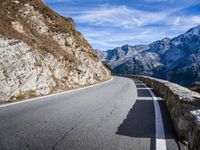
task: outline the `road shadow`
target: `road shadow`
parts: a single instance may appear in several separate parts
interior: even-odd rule
[[[152,97],[151,94],[148,89],[137,89],[137,96],[140,97]]]
[[[161,114],[163,118],[163,122],[165,133],[166,138],[169,139],[176,139],[174,140],[178,141],[178,136],[174,127],[173,124],[170,114],[165,104],[164,100],[158,100],[159,106],[160,106]],[[137,93],[138,97],[146,97],[150,98],[152,97],[151,94],[147,88],[142,82],[138,80],[134,80],[134,82],[137,88]],[[153,92],[158,99],[159,95],[152,89]],[[154,105],[153,108],[151,109],[154,109]],[[152,103],[153,105],[153,100]],[[146,108],[149,109],[151,108]]]
[[[118,130],[116,133],[116,134],[126,136],[138,138],[150,138],[151,140],[151,150],[155,150],[155,121],[153,101],[149,100],[139,100],[139,98],[130,110],[126,118],[123,122],[118,128]]]
[[[138,80],[134,79],[133,82],[135,83],[137,90],[137,96],[140,97],[151,97],[151,94],[147,88],[147,87],[143,84],[144,83]]]
[[[146,88],[146,86],[141,84],[136,84],[136,87],[139,88]]]
[[[174,127],[171,117],[167,108],[163,100],[160,100],[158,101],[160,108],[163,119],[163,122],[165,134],[165,138],[168,139],[175,139],[176,142],[178,142],[178,136]]]
[[[149,99],[150,97],[151,99],[151,94],[147,88],[146,90],[144,86],[141,86],[141,82],[136,80],[135,83],[137,88],[137,92],[138,98],[135,103],[129,111],[127,116],[126,118],[118,128],[116,134],[126,136],[138,138],[147,138],[151,139],[150,142],[150,150],[155,150],[156,147],[155,142],[155,116],[154,105],[153,100]],[[170,116],[167,108],[163,100],[158,100],[158,101],[163,119],[163,123],[165,132],[165,139],[173,139],[177,146],[179,150],[180,148],[180,144],[179,146],[177,135]],[[161,139],[164,137],[159,137],[157,138]],[[156,95],[155,93],[156,97],[158,97],[157,93]],[[149,98],[147,99],[145,101],[145,98]]]

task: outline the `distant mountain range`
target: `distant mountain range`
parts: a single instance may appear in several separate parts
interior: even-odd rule
[[[200,24],[199,26],[192,28],[185,33],[171,39],[167,38],[161,39],[163,40],[156,41],[148,45],[137,45],[133,46],[129,45],[125,45],[121,47],[118,47],[112,50],[102,51],[98,51],[102,59],[107,65],[111,67],[114,73],[119,74],[130,74],[145,75],[152,76],[164,79],[183,85],[187,85],[191,84],[196,81],[200,80]]]

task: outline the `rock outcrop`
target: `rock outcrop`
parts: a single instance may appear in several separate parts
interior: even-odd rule
[[[71,18],[66,18],[61,16],[49,8],[40,0],[33,0],[29,1],[25,0],[2,0],[0,3],[0,102],[16,100],[54,93],[84,86],[104,81],[110,79],[110,71],[106,69],[100,60],[96,52],[83,37],[81,33],[76,30],[75,24]]]
[[[192,84],[189,86],[188,87],[190,90],[200,93],[200,81],[198,82],[196,82]]]

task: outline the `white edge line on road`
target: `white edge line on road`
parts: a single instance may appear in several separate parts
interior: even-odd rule
[[[41,96],[25,100],[17,101],[18,102],[13,102],[6,104],[4,104],[0,105],[0,108],[13,105],[19,104],[32,101],[40,99],[49,97],[63,94],[68,93],[69,93],[82,90],[85,89],[86,89],[96,86],[103,84],[105,84],[113,80],[113,77],[110,77],[112,78],[108,80],[100,83],[98,83],[91,85],[79,88],[73,89],[66,91],[61,92],[47,95],[43,96]]]
[[[164,150],[168,149],[166,147],[165,133],[164,129],[163,120],[160,107],[158,101],[157,97],[155,95],[151,89],[149,88],[143,83],[143,84],[146,88],[147,89],[148,89],[152,97],[154,105],[155,112],[155,116],[156,132],[156,150]]]

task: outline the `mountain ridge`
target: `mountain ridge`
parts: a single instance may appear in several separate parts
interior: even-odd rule
[[[131,74],[146,75],[166,79],[170,81],[178,83],[182,85],[187,85],[199,80],[200,80],[200,57],[199,53],[200,45],[200,25],[190,29],[184,33],[176,37],[170,39],[166,37],[161,40],[158,40],[148,45],[140,45],[128,46],[128,52],[124,53],[124,46],[120,47],[114,48],[116,49],[100,52],[103,61],[106,61],[108,65],[112,68],[113,72],[117,74]],[[109,58],[106,56],[110,56]]]

